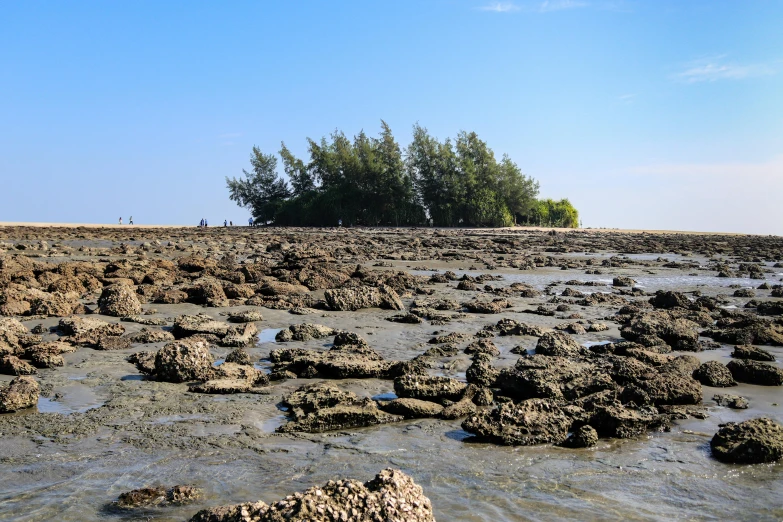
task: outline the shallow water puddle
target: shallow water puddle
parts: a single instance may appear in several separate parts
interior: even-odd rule
[[[261,421],[254,422],[254,424],[257,428],[263,432],[268,433],[274,433],[276,429],[286,423],[288,420],[287,415],[281,414],[268,419]]]
[[[264,329],[259,332],[258,337],[258,344],[276,342],[275,337],[283,329]]]
[[[39,413],[58,413],[62,414],[83,413],[89,410],[101,407],[105,402],[98,397],[90,388],[82,385],[75,384],[59,388],[56,392],[59,397],[56,399],[48,397],[40,397],[37,404]]]

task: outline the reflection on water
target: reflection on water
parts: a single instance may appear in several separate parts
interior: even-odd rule
[[[57,400],[47,397],[39,397],[37,405],[39,413],[58,413],[62,414],[83,413],[89,410],[102,406],[106,402],[101,400],[88,388],[82,386],[78,388],[66,386],[59,390],[58,394],[60,395]]]
[[[276,342],[275,337],[282,329],[264,329],[259,332],[258,337],[258,344]]]
[[[384,393],[373,396],[372,399],[376,401],[389,401],[399,398],[396,394],[392,392],[387,392],[389,393]]]

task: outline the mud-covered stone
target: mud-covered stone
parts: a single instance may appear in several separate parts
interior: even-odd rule
[[[377,475],[374,479],[363,484],[354,480],[344,480],[330,481],[323,486],[311,488],[302,493],[297,493],[269,506],[261,501],[201,510],[189,522],[280,522],[377,521],[400,522],[435,522],[430,501],[423,493],[422,488],[414,483],[412,478],[398,470],[386,469]]]
[[[539,339],[536,346],[536,354],[549,356],[568,357],[576,357],[580,355],[582,348],[570,335],[556,331],[544,333]]]
[[[729,369],[724,365],[717,361],[709,361],[700,365],[693,373],[693,377],[704,385],[714,387],[729,387],[737,385]]]
[[[730,356],[739,359],[746,359],[770,362],[775,361],[775,356],[768,351],[756,346],[750,345],[740,345],[735,347]]]
[[[767,418],[757,418],[738,423],[730,423],[724,424],[712,439],[710,443],[712,454],[715,458],[724,462],[740,464],[750,464],[774,462],[783,458],[783,426],[774,420]]]
[[[17,376],[24,375],[33,375],[37,373],[35,366],[12,355],[8,355],[0,357],[0,373],[8,375],[13,375]]]
[[[715,394],[712,400],[720,406],[727,407],[733,409],[747,409],[749,406],[749,401],[745,398],[740,396],[727,394]]]
[[[177,485],[169,488],[163,486],[142,488],[123,493],[117,499],[116,506],[122,509],[131,509],[146,508],[158,506],[175,505],[181,505],[193,502],[202,498],[203,492],[198,488],[188,485]]]
[[[736,359],[729,362],[727,366],[735,380],[743,383],[770,386],[783,386],[783,369],[777,367],[767,363],[753,360],[743,359]]]
[[[137,296],[132,287],[125,284],[115,284],[104,288],[98,302],[99,310],[102,315],[106,315],[120,317],[126,317],[141,314],[142,308]]]
[[[412,398],[433,401],[440,401],[444,399],[455,401],[460,399],[466,387],[466,384],[451,378],[446,377],[422,375],[405,375],[395,379],[394,384],[394,389],[397,396],[401,398]]]
[[[330,310],[341,311],[353,311],[366,308],[379,308],[395,310],[404,310],[404,306],[396,291],[390,287],[385,285],[381,285],[378,287],[363,286],[351,288],[343,288],[326,290],[324,295],[327,305]]]
[[[276,342],[307,341],[313,339],[319,339],[334,335],[337,333],[335,329],[322,325],[317,324],[303,323],[304,324],[292,325],[278,332],[275,338]]]
[[[190,381],[207,381],[212,374],[212,366],[214,359],[210,353],[206,342],[195,340],[179,340],[167,344],[157,352],[155,359],[155,376],[158,380],[176,383]]]
[[[40,387],[33,377],[29,376],[18,376],[10,382],[8,386],[3,386],[0,390],[0,413],[10,413],[31,407],[37,405],[40,392]]]
[[[506,445],[531,445],[547,443],[557,444],[563,442],[567,437],[571,421],[554,401],[546,399],[529,399],[516,404],[512,402],[503,403],[494,409],[478,413],[465,420],[462,424],[463,429],[475,435],[479,440]]]
[[[598,443],[598,433],[592,426],[584,425],[574,430],[562,444],[562,446],[572,448],[584,448],[594,446]]]
[[[384,412],[378,408],[376,403],[370,399],[350,404],[340,403],[332,407],[318,409],[279,427],[275,430],[280,433],[302,432],[315,433],[338,430],[359,428],[399,421],[404,417]]]
[[[434,402],[417,399],[407,398],[398,398],[390,401],[385,401],[379,404],[379,408],[388,413],[396,415],[400,415],[407,419],[433,417],[439,416],[444,410],[443,406]]]

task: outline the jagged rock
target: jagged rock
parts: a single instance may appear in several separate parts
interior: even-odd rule
[[[332,328],[323,325],[303,323],[298,325],[291,325],[286,329],[282,330],[276,335],[275,340],[279,342],[300,341],[307,341],[313,339],[319,339],[334,335],[338,332]]]
[[[766,350],[752,345],[743,345],[739,346],[735,346],[731,356],[740,359],[746,359],[760,361],[768,361],[770,362],[775,361],[775,356]]]
[[[266,283],[260,288],[259,293],[266,296],[280,296],[301,295],[306,294],[310,291],[308,288],[302,285],[276,281],[271,281]]]
[[[211,278],[206,278],[202,280],[198,280],[194,286],[185,290],[188,294],[191,301],[196,304],[201,304],[210,307],[222,307],[229,306],[229,301],[222,286],[218,281]]]
[[[623,276],[613,277],[613,286],[618,287],[633,287],[636,283],[636,281],[629,277]]]
[[[10,382],[8,386],[0,387],[0,413],[10,413],[31,407],[36,405],[39,397],[40,387],[33,377],[29,376],[18,376]]]
[[[327,305],[330,310],[341,311],[353,311],[365,308],[379,308],[404,311],[404,307],[396,291],[390,287],[385,285],[377,287],[362,286],[353,288],[343,288],[326,290],[324,295]]]
[[[207,342],[195,340],[179,340],[167,344],[156,353],[155,360],[155,376],[158,380],[176,383],[190,381],[207,381],[212,374],[212,365],[214,360],[208,349]]]
[[[124,337],[112,336],[104,336],[99,339],[97,344],[94,348],[101,350],[105,350],[109,351],[114,350],[122,350],[127,349],[131,347],[131,343],[130,339]]]
[[[494,314],[501,313],[503,310],[512,306],[510,302],[506,299],[500,298],[489,301],[478,299],[463,304],[467,311],[471,313],[486,314]]]
[[[429,499],[424,495],[421,487],[415,484],[411,478],[398,470],[385,469],[372,480],[364,484],[353,480],[330,481],[322,487],[315,487],[288,497],[269,506],[262,502],[250,503],[206,509],[197,513],[189,522],[243,522],[247,521],[270,522],[288,521],[292,522],[363,521],[416,522],[435,522]]]
[[[466,384],[447,377],[420,375],[405,375],[395,379],[394,383],[394,387],[396,395],[401,398],[411,398],[434,401],[439,401],[445,399],[455,401],[460,399],[466,387]]]
[[[440,414],[441,418],[451,420],[466,417],[475,414],[478,410],[473,400],[473,397],[466,394],[462,399],[444,408]]]
[[[777,367],[767,363],[745,359],[737,359],[729,362],[727,366],[735,380],[739,382],[751,384],[771,386],[783,386],[783,369]]]
[[[549,356],[568,357],[578,357],[582,351],[582,347],[572,338],[568,335],[561,332],[547,332],[540,337],[536,346],[536,354]]]
[[[225,358],[225,363],[235,363],[239,365],[252,365],[250,357],[246,350],[240,347],[230,352]]]
[[[102,340],[107,337],[116,337],[120,336],[125,332],[125,328],[120,324],[110,323],[94,318],[86,318],[72,317],[61,319],[58,324],[58,329],[62,332],[70,336],[67,340],[71,343],[78,346],[87,346],[95,348],[99,347]]]
[[[387,413],[379,409],[376,403],[370,399],[366,399],[352,404],[340,403],[332,407],[318,409],[279,427],[275,430],[280,433],[302,432],[315,433],[329,431],[359,428],[403,420],[403,417]]]
[[[184,315],[180,316],[175,319],[172,332],[175,337],[179,339],[199,334],[207,334],[214,335],[220,338],[225,337],[228,333],[231,326],[225,323],[216,320],[205,314],[199,314],[197,315]]]
[[[323,382],[318,383],[308,384],[302,386],[292,393],[282,399],[283,404],[289,407],[295,412],[300,411],[306,414],[320,409],[332,407],[342,403],[345,404],[352,404],[360,401],[354,393],[342,390],[331,384]]]
[[[263,317],[260,311],[254,310],[249,310],[245,311],[239,312],[229,314],[228,319],[229,322],[242,323],[262,321]]]
[[[336,347],[345,346],[357,346],[369,348],[369,343],[363,338],[355,332],[341,331],[336,333],[332,344]]]
[[[201,490],[195,487],[187,485],[179,485],[168,488],[162,486],[156,487],[147,487],[134,490],[121,494],[116,502],[116,506],[122,509],[128,509],[147,508],[156,506],[175,505],[180,505],[192,502],[200,499],[203,495]]]
[[[64,317],[73,314],[79,306],[76,294],[70,293],[52,292],[54,293],[45,293],[32,299],[30,302],[29,315],[56,317]]]
[[[783,426],[769,418],[757,418],[738,423],[725,423],[712,439],[710,444],[713,456],[717,459],[725,462],[741,464],[751,464],[773,462],[783,459]]]
[[[598,435],[595,429],[587,424],[576,429],[562,444],[564,447],[577,448],[584,448],[594,446],[598,443]]]
[[[458,343],[462,342],[465,340],[473,338],[473,336],[471,335],[459,332],[451,332],[451,333],[431,338],[428,341],[429,344],[435,344]]]
[[[417,399],[407,398],[399,398],[388,401],[379,404],[379,408],[388,413],[396,415],[400,415],[407,419],[432,417],[436,417],[442,413],[444,409],[443,406],[434,402]]]
[[[691,306],[691,302],[686,296],[679,292],[673,291],[667,291],[659,290],[654,297],[650,298],[649,302],[656,308],[666,309],[679,308],[688,308]]]
[[[134,291],[130,286],[123,284],[115,284],[104,288],[102,293],[98,302],[99,308],[99,312],[103,315],[122,317],[137,315],[142,314],[142,307]]]
[[[554,401],[546,399],[528,399],[517,404],[510,402],[504,403],[489,411],[483,411],[465,420],[461,425],[464,430],[474,434],[480,440],[507,445],[530,445],[548,443],[561,443],[566,439],[571,421]]]
[[[501,336],[513,335],[541,337],[544,332],[541,327],[518,322],[510,319],[502,319],[495,326]]]
[[[466,380],[470,383],[485,387],[494,387],[499,373],[498,369],[492,367],[491,363],[492,357],[488,354],[477,354],[473,359],[471,366],[466,371]]]
[[[421,318],[413,313],[409,313],[405,314],[401,314],[392,316],[387,318],[388,321],[406,324],[420,324],[423,322]]]
[[[768,316],[783,315],[783,303],[778,301],[771,302],[769,301],[758,303],[756,310],[758,314]]]
[[[765,319],[756,317],[744,317],[736,321],[731,322],[727,324],[708,329],[702,335],[711,337],[716,341],[729,344],[740,345],[762,345],[783,346],[783,325],[774,324]]]
[[[202,382],[190,384],[188,388],[190,392],[209,394],[225,394],[248,393],[260,391],[260,387],[249,380],[245,379],[229,378],[218,378]]]
[[[0,373],[8,375],[13,375],[17,376],[24,375],[33,375],[37,373],[37,369],[32,365],[12,355],[7,355],[0,358]]]
[[[144,328],[140,331],[127,337],[128,341],[132,343],[139,343],[146,344],[172,341],[176,339],[173,334],[167,331],[159,330],[151,330]]]
[[[232,347],[242,347],[254,344],[254,339],[258,333],[258,329],[252,321],[248,323],[244,323],[230,328],[225,336],[221,339],[219,343],[221,346]]]
[[[472,354],[477,354],[481,353],[490,355],[491,356],[496,356],[500,355],[500,351],[494,344],[490,339],[483,338],[476,341],[470,344],[465,348],[464,353],[471,355]]]
[[[670,312],[662,311],[641,313],[634,316],[621,330],[621,337],[648,346],[666,343],[676,350],[695,351],[699,349],[698,341],[699,333],[697,324],[689,320],[672,316]]]
[[[693,373],[693,377],[706,386],[717,387],[727,387],[736,386],[737,384],[728,368],[724,365],[717,361],[709,361],[700,365]]]
[[[151,351],[140,351],[142,352],[137,352],[130,355],[126,358],[127,361],[135,365],[139,371],[147,375],[154,375],[155,371],[155,361],[157,352]]]
[[[589,418],[589,425],[593,427],[600,436],[615,438],[632,438],[652,429],[664,429],[668,427],[668,420],[663,416],[657,414],[656,410],[645,411],[629,409],[618,403],[597,406]]]
[[[336,345],[326,352],[290,349],[273,350],[269,357],[275,364],[275,371],[290,371],[303,378],[312,378],[318,376],[335,379],[354,378],[379,378],[384,379],[393,378],[411,369],[411,364],[407,363],[386,361],[372,349],[365,345]]]
[[[734,395],[722,394],[717,394],[713,396],[713,401],[715,401],[718,405],[728,407],[734,409],[748,409],[749,403],[747,399],[743,397]]]

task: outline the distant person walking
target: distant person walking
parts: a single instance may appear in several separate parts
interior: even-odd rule
[[[122,217],[119,217],[119,225],[122,225]]]
[[[229,226],[233,227],[233,221],[229,221]]]
[[[253,219],[251,216],[248,220],[248,225],[249,227],[253,227]]]
[[[226,221],[224,218],[224,227],[227,227],[228,225],[227,219]]]
[[[204,227],[204,220],[203,218],[200,220],[199,227],[202,228]]]
[[[205,228],[208,227],[208,222],[206,218],[204,220],[204,224]]]
[[[127,224],[131,225],[135,224],[133,222],[133,218],[131,215],[129,218],[129,223]]]
[[[338,228],[341,228],[343,223],[342,224],[342,219],[338,219]]]

